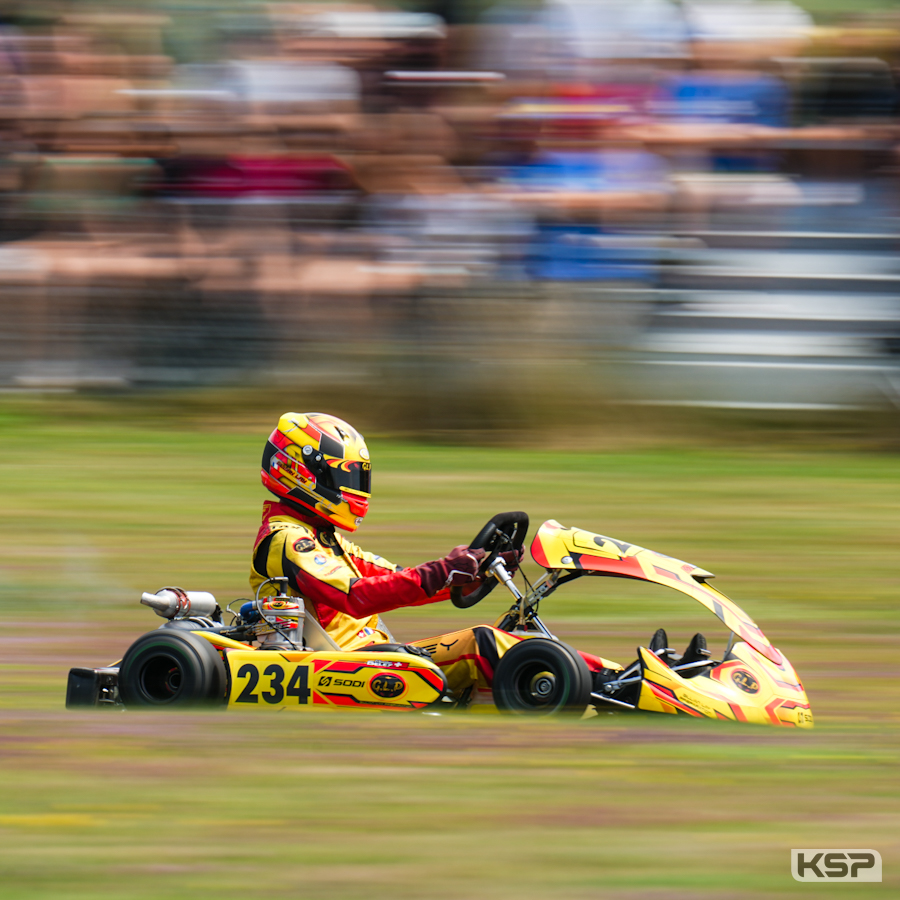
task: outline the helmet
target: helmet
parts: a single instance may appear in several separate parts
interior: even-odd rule
[[[268,440],[262,456],[261,480],[264,486],[278,497],[302,507],[335,526],[351,532],[357,530],[368,510],[371,481],[371,466],[364,438],[346,422],[327,413],[284,413]]]

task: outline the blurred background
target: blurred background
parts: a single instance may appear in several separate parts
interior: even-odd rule
[[[391,425],[433,429],[527,427],[535,412],[560,418],[601,403],[800,411],[897,410],[900,341],[899,14],[891,0],[410,0],[398,4],[235,0],[32,0],[0,4],[0,388],[9,391],[295,385],[332,390]]]
[[[0,0],[0,839],[0,899],[54,900],[286,897],[460,900],[674,900],[800,896],[789,869],[791,847],[877,848],[887,882],[900,889],[900,716],[896,703],[900,481],[900,10],[895,0],[412,0],[392,4],[231,0]],[[249,553],[265,494],[257,475],[263,440],[286,409],[333,411],[365,433],[374,459],[374,498],[358,542],[403,566],[442,556],[503,509],[526,509],[534,530],[547,517],[646,546],[706,568],[797,667],[817,725],[809,734],[671,717],[516,723],[496,717],[157,715],[65,711],[67,668],[110,664],[158,621],[137,598],[168,583],[215,593],[223,604],[248,594]],[[728,638],[711,615],[673,592],[616,579],[583,579],[546,598],[541,614],[560,639],[626,664],[661,625],[679,650],[700,630],[718,654]],[[508,605],[500,589],[468,614],[442,603],[388,614],[401,641],[494,621]]]

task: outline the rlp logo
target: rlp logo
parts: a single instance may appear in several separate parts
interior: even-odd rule
[[[791,849],[791,874],[796,881],[805,882],[882,882],[882,860],[879,852],[871,849],[845,849],[841,850],[829,849]]]

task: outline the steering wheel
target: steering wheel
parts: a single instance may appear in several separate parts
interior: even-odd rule
[[[498,514],[491,518],[479,532],[469,545],[470,550],[482,549],[486,550],[486,556],[479,569],[479,575],[484,574],[500,553],[509,550],[517,551],[522,548],[529,524],[529,518],[526,513],[517,511]],[[451,587],[450,595],[453,605],[461,609],[467,609],[478,603],[492,591],[497,583],[497,578],[491,577],[469,594],[463,595],[462,586]]]

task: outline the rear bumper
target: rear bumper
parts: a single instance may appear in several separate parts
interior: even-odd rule
[[[92,668],[73,668],[69,671],[66,696],[66,708],[109,706],[120,705],[118,697],[118,667]]]

